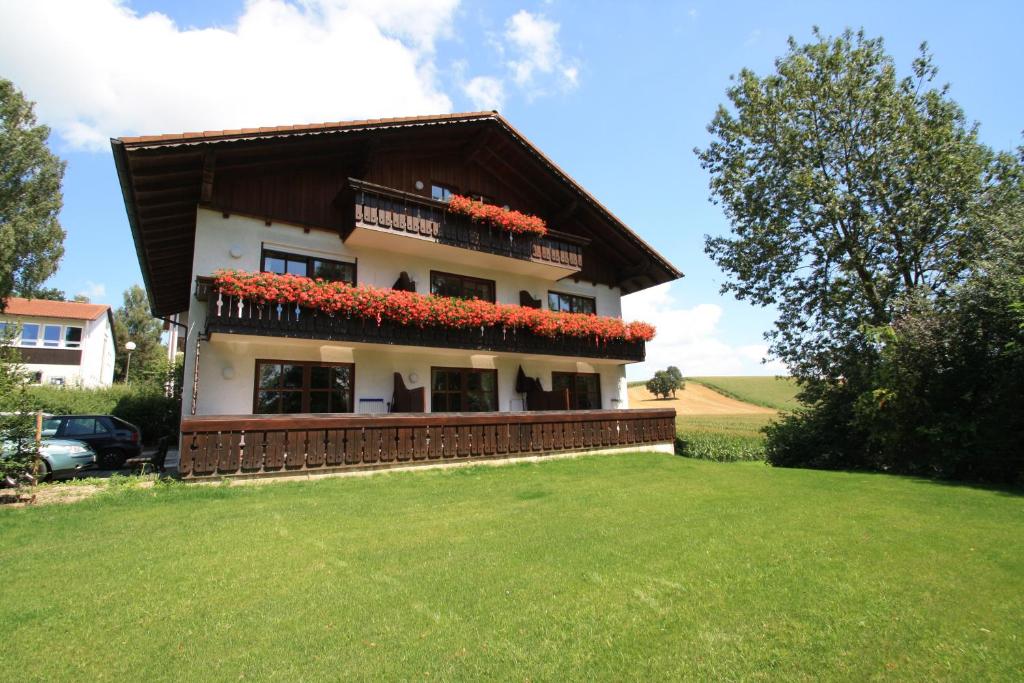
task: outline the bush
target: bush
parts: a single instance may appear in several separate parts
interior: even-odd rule
[[[110,414],[125,420],[141,429],[143,443],[150,445],[165,435],[176,439],[180,424],[180,399],[168,397],[158,388],[150,386],[137,387],[116,385],[111,387],[92,389],[52,387],[33,387],[28,391],[38,409],[51,414]]]

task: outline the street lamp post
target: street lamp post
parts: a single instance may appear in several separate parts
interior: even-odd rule
[[[130,364],[132,351],[136,350],[136,343],[130,341],[125,344],[125,348],[128,352],[127,360],[126,363],[125,384],[129,383]]]

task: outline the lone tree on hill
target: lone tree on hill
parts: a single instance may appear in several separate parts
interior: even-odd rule
[[[660,370],[655,373],[653,378],[646,383],[646,387],[651,393],[660,398],[676,397],[676,391],[684,388],[685,382],[679,369],[675,366],[671,366],[665,370]]]
[[[0,311],[4,310],[6,300],[10,295],[31,296],[55,272],[62,254],[65,234],[58,221],[58,214],[62,205],[61,185],[65,164],[47,148],[49,127],[37,125],[32,103],[26,100],[9,80],[0,79]]]

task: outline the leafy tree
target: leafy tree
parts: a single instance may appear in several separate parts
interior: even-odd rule
[[[675,366],[671,366],[666,370],[660,370],[655,373],[652,379],[647,382],[646,387],[651,393],[660,398],[667,398],[671,395],[674,398],[676,394],[675,392],[683,387],[685,383],[679,370]]]
[[[18,290],[13,293],[17,296],[33,299],[37,299],[57,301],[68,301],[66,293],[62,290],[55,288],[35,288],[37,289]]]
[[[16,330],[8,325],[0,335],[0,449],[4,450],[0,461],[0,477],[7,482],[21,483],[23,475],[32,471],[38,450],[35,443],[35,402],[28,391],[28,378],[22,367],[19,352],[13,344]]]
[[[136,284],[123,293],[123,305],[114,312],[114,331],[118,346],[115,358],[115,381],[124,381],[126,369],[130,371],[130,382],[163,383],[168,372],[165,347],[161,343],[162,323],[152,316],[149,302],[145,290]],[[128,352],[124,345],[129,341],[135,343],[136,347],[131,353],[131,365],[128,369]]]
[[[723,289],[742,299],[779,308],[774,329],[767,334],[772,353],[783,360],[802,385],[801,399],[808,408],[769,431],[769,459],[775,464],[856,467],[949,474],[971,469],[918,468],[910,452],[936,444],[915,427],[914,392],[934,408],[949,400],[953,386],[928,385],[934,394],[921,396],[924,386],[900,371],[914,364],[925,380],[924,368],[943,371],[939,330],[949,326],[963,333],[960,373],[985,356],[967,352],[971,324],[983,325],[982,307],[966,304],[984,286],[979,279],[1001,238],[1011,241],[1009,226],[1021,224],[1020,160],[1008,154],[996,154],[978,142],[976,125],[969,124],[946,88],[932,85],[937,73],[924,44],[908,78],[900,79],[881,39],[869,39],[861,32],[826,38],[815,28],[815,42],[801,46],[790,38],[788,53],[776,62],[776,72],[762,78],[745,69],[728,93],[733,109],[721,107],[711,123],[712,143],[697,155],[711,175],[712,198],[721,204],[732,225],[731,235],[706,238],[705,250],[730,277]],[[999,365],[998,353],[985,358]],[[1006,303],[1003,294],[991,300]]]
[[[776,62],[776,73],[761,78],[745,69],[727,93],[734,110],[720,107],[709,128],[714,138],[708,148],[697,152],[703,167],[711,173],[711,192],[732,223],[732,235],[706,238],[705,250],[730,277],[722,290],[761,305],[777,305],[780,315],[768,336],[772,350],[798,378],[840,377],[850,353],[855,359],[867,341],[861,326],[889,324],[901,295],[921,287],[938,294],[957,282],[984,245],[983,212],[992,188],[993,154],[977,141],[976,126],[968,124],[960,107],[947,96],[947,89],[931,87],[937,72],[924,44],[913,66],[913,77],[899,79],[881,39],[869,39],[861,32],[828,38],[815,29],[816,42],[800,46],[791,37],[787,54]]]
[[[685,388],[685,380],[679,368],[675,366],[669,366],[666,370],[667,375],[670,377],[673,383],[671,389],[671,393],[674,399],[676,396],[676,391]]]
[[[16,292],[31,293],[54,273],[63,254],[63,242],[65,234],[58,221],[58,214],[62,205],[61,185],[65,164],[46,147],[49,127],[37,125],[32,103],[26,100],[10,81],[0,79],[0,310],[4,309],[6,298]]]

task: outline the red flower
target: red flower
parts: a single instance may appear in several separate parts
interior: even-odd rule
[[[448,204],[448,210],[454,213],[468,216],[476,222],[482,222],[514,234],[525,234],[541,237],[547,234],[547,228],[543,219],[535,216],[476,201],[462,195],[451,195]]]
[[[507,304],[496,304],[476,299],[466,300],[334,282],[297,276],[227,270],[218,270],[214,275],[214,287],[224,294],[259,303],[280,304],[293,304],[331,314],[341,314],[374,320],[379,324],[385,319],[405,326],[454,328],[459,329],[503,326],[512,329],[526,329],[539,336],[593,338],[597,344],[611,340],[650,341],[655,336],[655,327],[645,322],[625,322],[620,318],[542,310]]]

